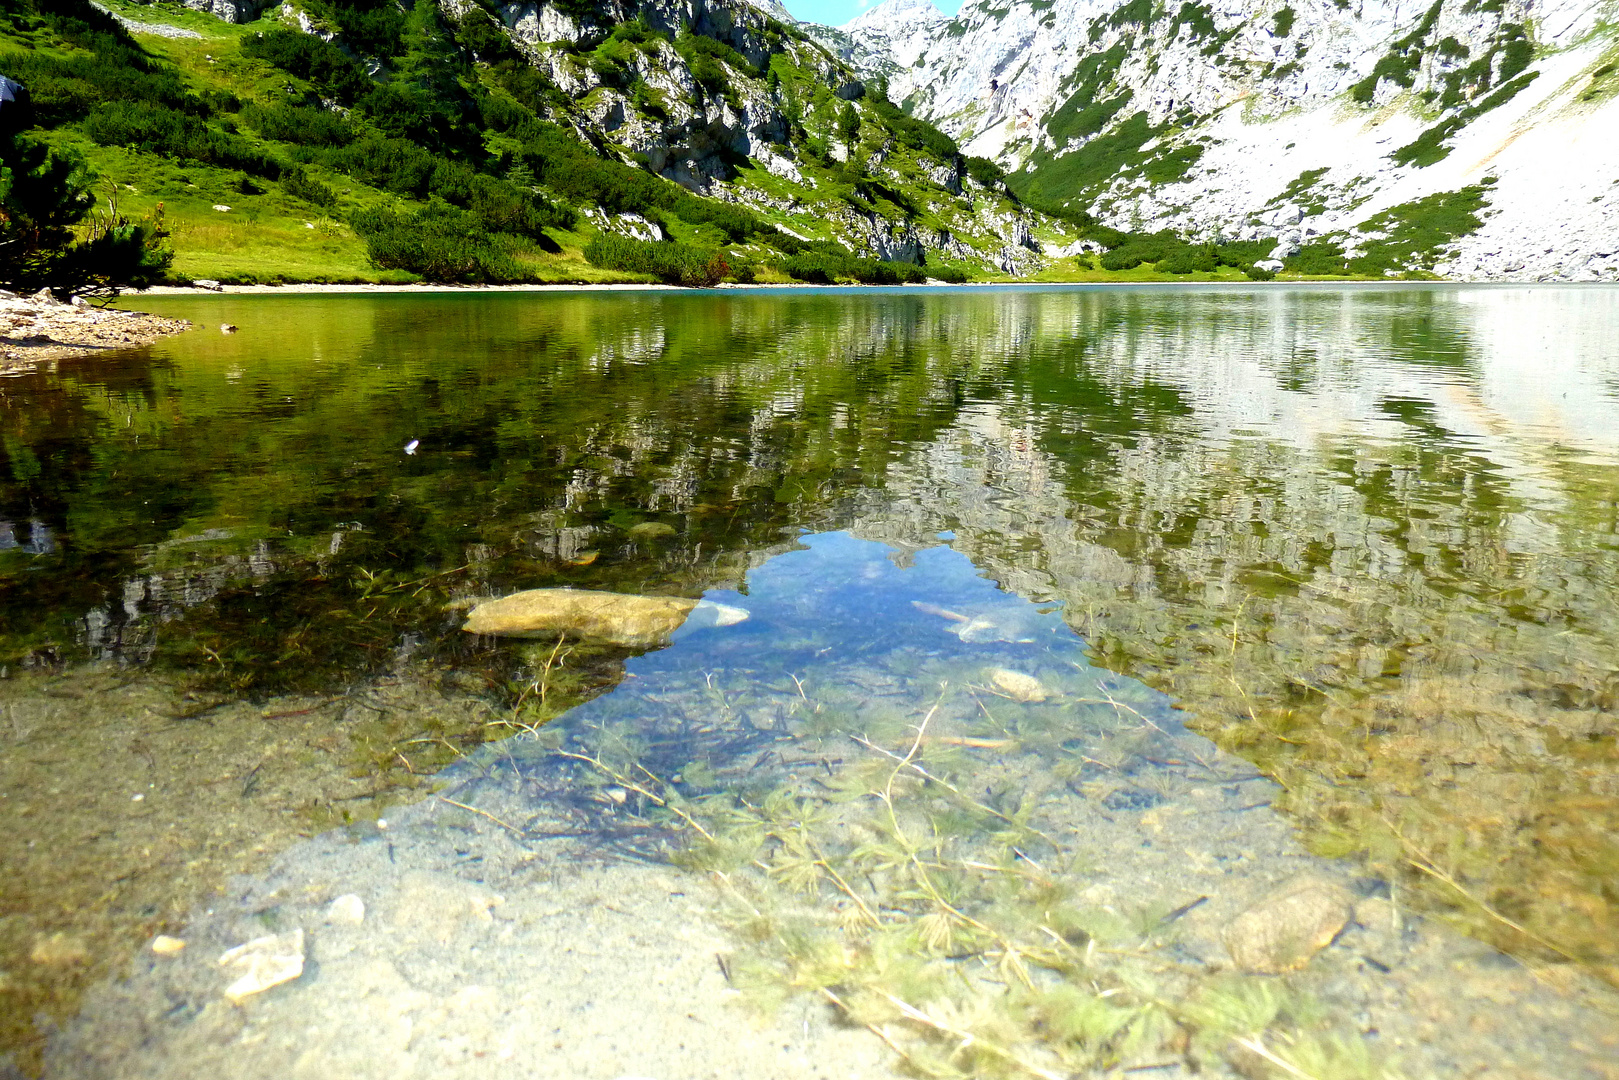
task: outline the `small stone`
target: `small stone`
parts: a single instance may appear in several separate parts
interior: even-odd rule
[[[988,672],[991,683],[998,689],[1017,701],[1027,703],[1044,702],[1053,695],[1039,679],[1025,673],[1005,668],[993,668]]]
[[[185,949],[187,944],[184,940],[166,935],[157,935],[150,943],[150,951],[156,955],[166,957],[176,955]]]
[[[89,951],[83,942],[77,938],[60,931],[38,938],[34,943],[30,952],[30,958],[34,963],[54,967],[65,967],[81,964],[89,960]]]
[[[223,291],[223,286],[219,281],[212,279],[197,279],[192,282],[194,287],[217,292]]]
[[[229,205],[219,204],[213,204],[212,209],[218,212],[224,213],[228,212],[232,209]]]
[[[304,934],[301,928],[286,933],[254,939],[227,951],[218,960],[219,965],[238,977],[223,991],[227,999],[236,1002],[275,986],[298,978],[302,974],[304,963]]]
[[[1288,881],[1231,921],[1222,934],[1228,952],[1240,968],[1255,973],[1277,974],[1302,968],[1318,952],[1332,942],[1350,918],[1354,908],[1349,893],[1338,884],[1306,874]]]
[[[326,919],[328,923],[343,925],[358,925],[363,922],[366,912],[366,906],[361,898],[354,894],[345,894],[334,899],[328,907]]]
[[[235,325],[226,323],[227,324],[222,324],[220,328],[223,333],[230,334],[236,333],[238,328]]]

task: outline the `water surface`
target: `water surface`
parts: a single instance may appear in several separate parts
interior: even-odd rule
[[[0,658],[9,742],[0,788],[26,828],[7,830],[4,943],[19,1020],[102,969],[71,957],[75,940],[160,927],[219,875],[306,831],[368,815],[474,745],[542,722],[621,681],[625,654],[579,647],[553,672],[535,646],[463,636],[450,602],[548,584],[674,594],[735,593],[770,558],[795,559],[804,534],[841,533],[946,576],[1042,610],[1069,635],[1074,663],[1167,692],[1194,728],[1283,781],[1285,805],[1321,852],[1354,857],[1514,952],[1615,976],[1619,750],[1619,289],[1399,287],[1195,288],[152,298],[142,306],[200,324],[169,342],[0,381]],[[759,683],[837,674],[820,650],[857,634],[826,612],[743,624],[733,641],[774,633],[781,660]],[[946,664],[963,644],[877,576],[870,599],[913,633],[916,670]],[[778,574],[773,605],[811,605],[815,581]]]

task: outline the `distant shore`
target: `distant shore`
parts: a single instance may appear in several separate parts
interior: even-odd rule
[[[469,293],[624,292],[661,291],[676,292],[785,290],[794,289],[821,290],[831,288],[882,291],[930,288],[1036,288],[1062,286],[1120,287],[1201,285],[1215,287],[1251,287],[1257,285],[1366,285],[1461,284],[1453,282],[1388,279],[1289,279],[1263,283],[1243,280],[1183,280],[1165,278],[1142,280],[1031,280],[971,281],[958,284],[932,279],[920,284],[877,285],[846,283],[829,285],[806,282],[727,283],[704,289],[658,283],[570,283],[487,285],[363,283],[338,284],[312,283],[229,285],[214,287],[186,286],[156,286],[142,292],[126,294],[126,299],[160,296],[341,294],[366,293]]]

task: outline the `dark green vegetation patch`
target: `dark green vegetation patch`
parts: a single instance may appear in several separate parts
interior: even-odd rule
[[[1376,276],[1431,271],[1453,241],[1479,229],[1493,177],[1483,183],[1452,192],[1439,193],[1390,208],[1362,222],[1358,227],[1361,232],[1382,235],[1367,242],[1361,254],[1347,259],[1342,246],[1324,240],[1307,245],[1285,262],[1288,269],[1306,275],[1355,275]]]

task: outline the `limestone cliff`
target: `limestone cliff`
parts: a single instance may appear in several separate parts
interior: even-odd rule
[[[1371,0],[969,0],[953,20],[919,8],[916,0],[889,0],[836,32],[806,28],[851,63],[889,81],[892,96],[957,138],[967,152],[999,159],[1029,195],[1089,209],[1115,227],[1149,231],[1169,227],[1201,239],[1274,239],[1278,258],[1335,244],[1351,255],[1388,232],[1391,220],[1417,221],[1454,192],[1469,192],[1488,204],[1477,230],[1413,256],[1411,264],[1460,279],[1619,280],[1619,35],[1615,0],[1438,0],[1429,7]]]

